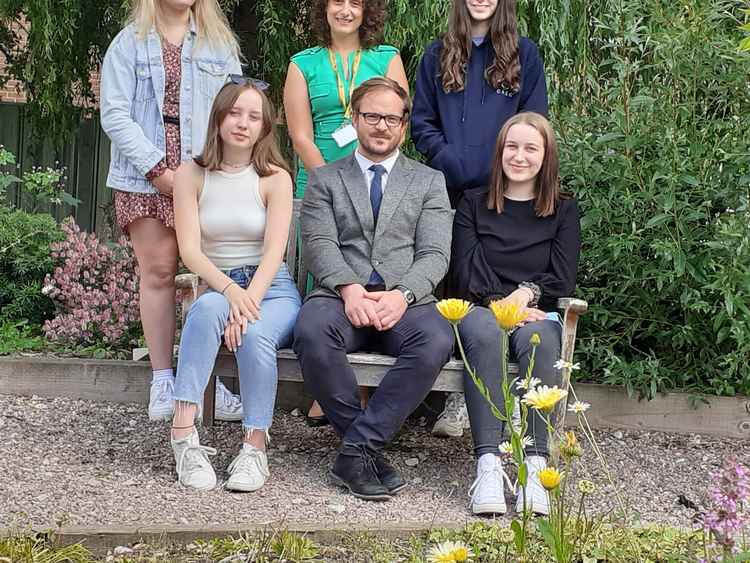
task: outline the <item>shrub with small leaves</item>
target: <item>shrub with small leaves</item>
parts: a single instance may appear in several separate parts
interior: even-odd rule
[[[50,256],[50,248],[52,244],[63,239],[64,235],[52,216],[48,214],[32,214],[0,205],[0,325],[7,321],[13,324],[26,319],[31,325],[38,326],[53,314],[53,307],[49,300],[42,295],[41,290],[45,275],[52,271],[53,261]]]
[[[56,316],[44,324],[44,332],[49,340],[70,346],[89,346],[99,344],[108,347],[130,347],[136,343],[139,329],[139,304],[137,264],[129,241],[123,236],[117,243],[105,244],[100,242],[95,234],[82,232],[71,218],[61,223],[67,239],[52,246],[52,256],[57,264],[52,274],[46,277],[43,292],[54,301],[58,309]]]

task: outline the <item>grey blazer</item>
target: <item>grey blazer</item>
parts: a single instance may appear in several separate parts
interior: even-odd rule
[[[441,173],[404,156],[399,156],[387,180],[376,228],[366,180],[353,154],[340,160],[310,171],[300,216],[304,259],[315,279],[315,287],[307,296],[339,296],[336,286],[357,283],[365,286],[374,268],[380,274],[389,290],[401,284],[414,293],[417,305],[434,301],[433,291],[445,275],[449,264],[452,229],[452,216],[444,179]]]

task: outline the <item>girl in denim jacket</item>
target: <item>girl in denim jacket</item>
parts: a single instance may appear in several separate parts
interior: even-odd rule
[[[107,185],[114,190],[114,201],[118,225],[131,239],[140,270],[140,304],[141,318],[153,372],[149,409],[150,419],[163,419],[172,416],[174,379],[172,361],[175,332],[175,277],[178,255],[172,199],[174,172],[182,162],[202,152],[212,100],[231,74],[241,74],[239,46],[216,0],[135,0],[128,24],[110,44],[103,62],[101,80],[101,124],[111,141],[111,157]],[[216,417],[236,421],[242,418],[242,405],[224,386],[217,386]]]

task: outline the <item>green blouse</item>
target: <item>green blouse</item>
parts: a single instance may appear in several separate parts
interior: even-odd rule
[[[313,47],[292,55],[291,60],[298,68],[306,80],[312,115],[314,134],[314,141],[326,163],[335,161],[352,153],[356,147],[356,140],[340,148],[331,136],[344,120],[344,111],[338,94],[336,77],[329,60],[328,49],[321,47]],[[355,87],[368,79],[377,76],[385,76],[389,65],[398,50],[391,46],[381,45],[363,51],[355,81]],[[307,174],[301,161],[297,158],[296,195],[299,199],[303,196],[307,181]],[[351,76],[344,76],[341,56],[337,52],[336,61],[348,101],[348,97],[351,83]],[[348,58],[347,69],[351,72],[355,53],[351,53]]]

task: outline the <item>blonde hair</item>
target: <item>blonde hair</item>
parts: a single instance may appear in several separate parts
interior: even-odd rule
[[[213,45],[227,46],[236,57],[240,59],[240,50],[238,40],[232,29],[217,0],[196,0],[194,4],[190,9],[195,22],[198,42],[205,41]],[[153,27],[160,31],[161,27],[160,16],[161,18],[160,0],[134,0],[132,10],[128,22],[135,26],[137,37],[144,38]]]
[[[252,90],[260,95],[262,102],[262,126],[260,134],[253,147],[251,160],[260,178],[275,174],[275,167],[291,172],[290,168],[281,154],[276,134],[275,117],[275,111],[272,103],[261,89],[252,84],[236,84],[229,82],[223,86],[214,99],[209,119],[206,140],[202,154],[193,159],[198,165],[211,171],[218,170],[223,159],[223,142],[220,135],[220,127],[239,97],[248,90]]]

